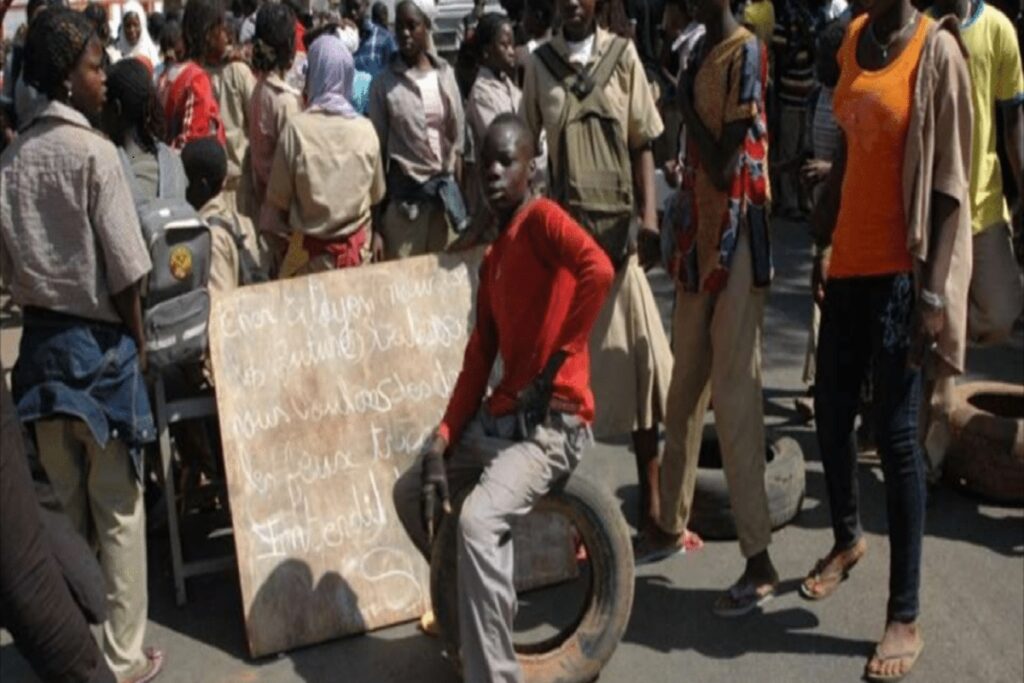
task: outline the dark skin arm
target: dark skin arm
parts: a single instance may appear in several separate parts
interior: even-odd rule
[[[1024,203],[1024,105],[1019,104],[1003,108],[1003,118],[1005,130],[1005,138],[1004,142],[1007,160],[1018,191],[1018,205],[1013,228],[1019,234],[1024,228],[1021,224],[1021,207]]]
[[[140,370],[145,374],[147,367],[147,360],[143,322],[141,308],[141,280],[111,296],[112,302],[121,319],[129,329],[137,345],[138,350]]]
[[[690,138],[696,142],[699,151],[701,164],[705,169],[716,189],[723,192],[728,190],[737,165],[743,141],[751,123],[750,119],[731,122],[724,127],[721,137],[717,139],[710,132],[694,109],[690,91],[691,85],[684,81],[679,90],[681,107]]]
[[[811,231],[817,247],[817,252],[812,271],[812,292],[815,302],[820,306],[824,299],[824,290],[828,269],[829,249],[838,214],[839,202],[846,164],[846,149],[845,138],[842,138],[837,154],[825,179],[823,191],[820,199],[816,204],[810,217]]]
[[[660,245],[657,209],[654,155],[651,146],[647,145],[632,152],[631,157],[633,178],[635,193],[638,199],[641,222],[641,229],[638,238],[639,255],[642,267],[646,269],[651,267],[657,262]]]

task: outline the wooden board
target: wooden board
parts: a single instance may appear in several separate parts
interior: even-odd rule
[[[481,251],[456,255],[429,256],[241,288],[213,302],[210,342],[247,635],[251,655],[260,656],[417,618],[429,605],[429,568],[405,536],[393,507],[391,489],[397,477],[412,463],[421,444],[440,419],[456,379],[471,326]],[[574,553],[568,540],[554,553],[552,538],[569,538],[564,520],[529,520],[524,526],[539,543],[521,543],[517,534],[517,583],[530,588],[575,575]]]

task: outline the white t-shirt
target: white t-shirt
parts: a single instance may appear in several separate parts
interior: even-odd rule
[[[437,69],[431,68],[426,70],[410,69],[408,73],[418,87],[423,104],[427,126],[428,142],[439,164],[444,157],[442,151],[442,144],[444,120],[444,105],[441,95]]]
[[[593,33],[583,40],[578,42],[573,42],[566,40],[566,45],[568,49],[568,62],[575,63],[581,65],[586,65],[593,53],[596,33]]]

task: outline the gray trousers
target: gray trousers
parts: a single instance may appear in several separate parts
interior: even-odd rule
[[[474,683],[485,682],[520,683],[523,677],[513,648],[512,633],[517,604],[513,573],[514,561],[510,530],[511,520],[529,513],[537,501],[549,491],[553,483],[572,473],[590,439],[590,429],[577,417],[554,414],[548,424],[537,427],[528,440],[514,441],[516,422],[514,416],[495,418],[481,411],[467,428],[445,463],[452,493],[472,486],[459,515],[458,553],[458,607],[464,680]],[[393,493],[397,514],[411,539],[429,561],[430,550],[422,522],[421,495],[421,459],[397,480]]]

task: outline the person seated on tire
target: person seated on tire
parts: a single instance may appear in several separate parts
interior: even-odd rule
[[[511,640],[516,597],[513,581],[513,545],[508,541],[511,519],[528,514],[536,502],[575,468],[589,439],[595,404],[590,387],[589,335],[615,274],[607,256],[590,235],[553,201],[530,196],[535,154],[533,136],[519,117],[502,113],[489,127],[482,150],[484,195],[498,223],[499,237],[489,248],[481,266],[475,325],[466,349],[463,366],[443,420],[426,442],[416,463],[398,479],[394,491],[395,508],[409,536],[424,555],[429,555],[437,513],[450,508],[449,490],[473,486],[459,514],[458,597],[463,673],[466,681],[522,681],[522,675]],[[502,380],[485,401],[490,371],[500,351],[504,369]]]

